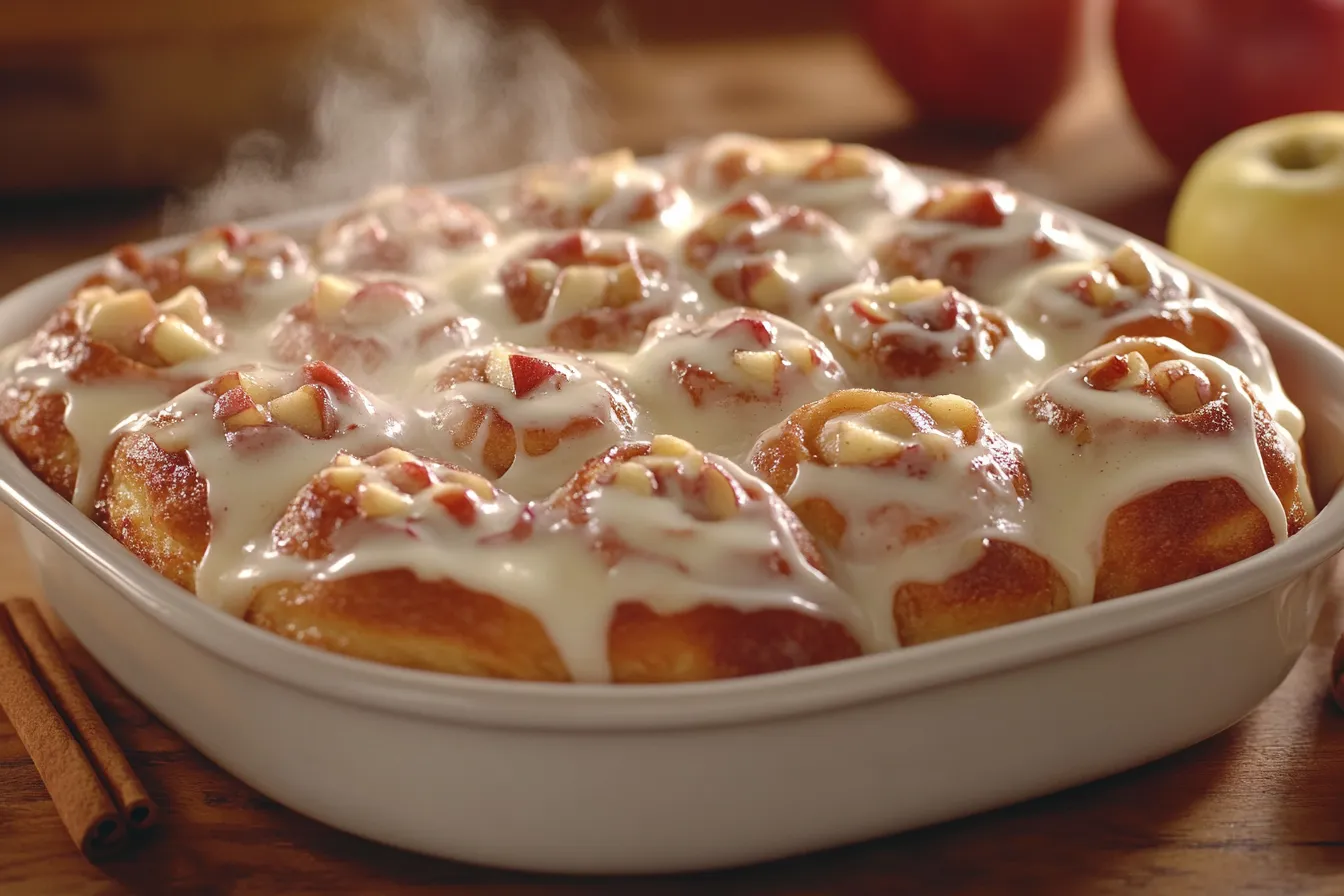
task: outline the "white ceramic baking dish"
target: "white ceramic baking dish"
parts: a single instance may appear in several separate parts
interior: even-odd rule
[[[1136,596],[928,645],[768,676],[692,685],[628,686],[531,684],[462,678],[372,664],[303,647],[213,610],[155,574],[32,476],[8,449],[0,448],[0,496],[24,518],[23,535],[52,606],[97,659],[152,711],[218,764],[263,793],[306,815],[361,836],[425,853],[513,868],[561,872],[668,872],[748,863],[884,835],[1012,803],[1131,768],[1200,741],[1237,722],[1279,684],[1296,661],[1341,567],[1335,555],[1344,545],[1344,500],[1334,499],[1344,469],[1344,351],[1247,294],[1194,270],[1248,312],[1273,350],[1284,384],[1308,419],[1307,449],[1321,515],[1287,543],[1216,573]],[[0,301],[0,344],[26,336],[96,261],[51,274]],[[1103,247],[1130,236],[1112,227],[1074,215]],[[317,211],[275,219],[291,227],[319,220]]]

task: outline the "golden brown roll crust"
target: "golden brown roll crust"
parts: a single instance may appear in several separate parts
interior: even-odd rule
[[[258,627],[311,646],[376,662],[461,675],[541,681],[567,681],[571,676],[537,617],[492,595],[470,589],[449,580],[422,582],[413,572],[401,569],[372,572],[329,581],[282,582],[262,587],[255,593],[245,618]]]
[[[68,501],[73,497],[79,464],[79,448],[64,423],[67,400],[64,395],[47,392],[30,385],[9,383],[0,388],[0,433],[26,466],[46,484]]]
[[[1211,480],[1176,482],[1130,502],[1112,512],[1107,520],[1101,562],[1096,575],[1094,601],[1103,601],[1179,582],[1226,566],[1272,547],[1275,538],[1261,509],[1250,501],[1240,483],[1222,476]],[[1294,522],[1292,532],[1301,526]]]
[[[907,645],[925,643],[961,634],[993,628],[1067,609],[1070,605],[1069,589],[1050,563],[1031,550],[1014,543],[991,539],[985,542],[983,553],[972,566],[940,583],[907,583],[896,589],[893,601],[893,615],[900,644]]]
[[[195,591],[195,572],[210,542],[211,524],[206,484],[184,451],[169,452],[161,448],[149,432],[134,432],[119,438],[111,453],[94,517],[104,529],[150,567],[189,591]]]
[[[852,634],[840,623],[779,609],[747,610],[707,603],[679,613],[659,614],[643,603],[626,603],[617,607],[608,632],[608,648],[614,681],[622,683],[661,683],[703,681],[761,674],[808,666],[856,656],[861,652]]]

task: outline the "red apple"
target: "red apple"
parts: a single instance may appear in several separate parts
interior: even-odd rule
[[[1082,0],[849,0],[860,35],[868,42],[877,58],[910,97],[925,119],[945,123],[976,126],[1016,134],[1028,131],[1038,123],[1063,94],[1076,68],[1081,40]]]
[[[1294,113],[1323,110],[1344,110],[1344,5],[1336,0],[1116,0],[1114,26],[1116,58],[1134,114],[1158,150],[1183,171],[1200,155],[1222,137],[1249,125]]]

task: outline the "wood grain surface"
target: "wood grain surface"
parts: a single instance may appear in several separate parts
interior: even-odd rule
[[[194,752],[124,696],[103,686],[97,669],[68,637],[65,643],[122,745],[163,811],[162,827],[125,856],[97,868],[87,864],[71,845],[30,761],[7,724],[0,720],[0,894],[200,893],[362,893],[559,894],[1078,893],[1344,893],[1344,716],[1329,704],[1326,683],[1326,659],[1344,619],[1332,601],[1305,656],[1281,688],[1239,725],[1196,747],[1129,773],[1011,808],[884,840],[731,872],[658,879],[575,879],[521,875],[424,858],[357,840],[296,815],[239,783]],[[610,96],[617,141],[654,149],[680,133],[731,127],[783,133],[820,133],[868,140],[913,159],[998,174],[1159,240],[1172,191],[1171,181],[1134,132],[1105,70],[1093,70],[1042,133],[1009,150],[904,126],[905,106],[851,41],[833,36],[720,47],[690,44],[631,58],[619,51],[595,51],[583,60]],[[0,291],[64,262],[96,252],[117,240],[151,237],[158,227],[158,196],[27,205],[0,211]],[[0,595],[35,592],[11,516],[0,512]]]

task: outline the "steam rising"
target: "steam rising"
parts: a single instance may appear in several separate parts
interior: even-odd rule
[[[165,211],[165,230],[174,232],[326,202],[352,199],[381,184],[443,180],[500,170],[530,162],[564,158],[595,149],[606,126],[584,73],[549,33],[536,26],[507,29],[464,0],[411,0],[405,3],[379,3],[350,29],[333,32],[313,70],[308,136],[300,147],[269,131],[246,134],[232,147],[221,177],[205,188],[171,203]]]

